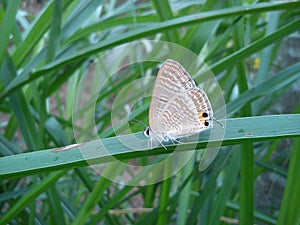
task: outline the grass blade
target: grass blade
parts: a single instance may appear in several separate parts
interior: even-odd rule
[[[300,195],[299,190],[300,188],[299,169],[300,150],[299,152],[300,145],[300,140],[299,138],[295,138],[294,140],[293,138],[293,146],[292,153],[290,159],[291,160],[287,179],[287,183],[285,189],[282,203],[280,209],[280,214],[278,220],[278,225],[291,224],[296,224],[300,217],[299,218],[300,212],[299,203]]]
[[[144,145],[136,144],[135,149],[130,149],[123,146],[118,139],[122,136],[109,138],[96,142],[83,143],[81,146],[66,146],[65,148],[52,149],[29,153],[15,155],[0,158],[0,164],[2,165],[0,169],[0,179],[5,179],[20,176],[22,176],[67,168],[82,166],[86,166],[87,162],[83,158],[79,148],[80,147],[83,151],[91,149],[100,149],[104,146],[110,146],[109,148],[112,156],[122,160],[144,156],[167,154],[173,151],[171,147],[169,151],[165,151],[163,147],[156,149],[148,149],[147,141],[141,132],[134,135],[126,135],[121,138],[131,143],[135,139],[135,135],[145,140]],[[296,114],[288,115],[275,115],[251,117],[229,119],[226,121],[227,125],[224,139],[222,143],[223,146],[230,145],[239,144],[247,140],[253,142],[257,142],[281,138],[295,137],[300,135],[300,115]],[[201,135],[201,140],[198,141],[197,148],[201,148],[206,147],[209,136],[209,132],[204,131]],[[100,154],[95,158],[91,158],[95,163],[108,162],[108,155],[104,154]],[[221,140],[209,140],[212,142]]]
[[[55,172],[49,175],[37,186],[32,187],[32,189],[23,197],[14,204],[0,219],[0,224],[6,224],[26,207],[28,203],[34,201],[35,198],[44,191],[51,185],[67,172],[66,170],[62,170],[62,171]]]
[[[46,65],[42,68],[25,77],[19,78],[11,83],[0,96],[0,100],[5,97],[17,88],[41,76],[44,76],[47,72],[55,70],[71,63],[75,63],[82,59],[86,58],[99,52],[118,45],[155,33],[163,31],[167,29],[177,28],[179,27],[212,20],[245,14],[256,13],[263,11],[284,9],[288,9],[292,7],[300,6],[300,1],[288,1],[290,2],[263,3],[245,7],[243,6],[230,9],[215,11],[213,13],[207,12],[188,16],[162,22],[146,28],[136,29],[125,34],[120,37],[112,38],[110,40],[106,40],[98,44],[88,47],[73,55],[61,58]],[[255,46],[256,50],[270,45],[274,40],[282,38],[288,34],[296,31],[300,24],[300,19],[298,19],[285,26],[278,32],[274,32],[273,35],[268,38],[264,38],[262,42],[255,42]],[[232,58],[226,58],[222,61],[213,65],[211,69],[216,73],[221,71],[234,61],[240,60],[246,57],[246,52],[248,56],[253,53],[254,48],[252,46],[250,51],[247,46],[247,50],[243,49],[232,56]]]
[[[20,4],[20,0],[16,0],[14,1],[8,1],[8,3],[2,23],[0,29],[0,41],[1,39],[0,46],[0,62],[2,62],[4,58],[5,53],[7,48],[8,43],[13,30],[16,23],[16,15]]]

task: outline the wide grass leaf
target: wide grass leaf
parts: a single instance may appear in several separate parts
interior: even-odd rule
[[[148,149],[147,144],[147,140],[145,140],[144,145],[140,143],[135,144],[133,149],[128,148],[120,142],[120,138],[127,143],[131,144],[137,134],[141,139],[146,139],[142,133],[131,135],[133,134],[104,139],[94,142],[83,143],[73,146],[67,146],[62,148],[45,150],[31,153],[27,153],[4,157],[0,158],[0,179],[4,179],[40,173],[44,172],[89,165],[81,154],[80,149],[83,151],[99,151],[97,157],[87,159],[93,163],[108,163],[111,156],[121,160],[136,158],[146,156],[165,154],[171,153],[175,146],[171,145],[165,145],[171,149],[167,151],[162,147],[155,149]],[[224,140],[214,139],[208,140],[209,135],[209,131],[205,131],[201,133],[197,146],[198,149],[203,148],[207,145],[208,141],[217,143],[221,141],[223,146],[228,145],[240,144],[245,141],[256,142],[265,141],[280,138],[284,138],[300,136],[300,114],[291,114],[289,115],[275,115],[227,119],[227,125]],[[100,153],[104,145],[110,151],[106,153]],[[220,128],[212,128],[215,129],[222,129]]]

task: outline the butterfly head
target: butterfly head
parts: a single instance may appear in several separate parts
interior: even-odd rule
[[[151,129],[149,125],[144,131],[144,133],[145,137],[146,137],[151,140],[158,140],[159,142],[161,141],[159,137],[159,135],[155,135],[153,131]]]
[[[158,142],[159,143],[166,149],[166,147],[162,144],[162,140],[160,139],[156,136],[154,134],[149,126],[144,130],[144,134],[148,139],[148,148],[152,149],[153,146],[152,145],[154,140],[154,143]]]
[[[150,137],[152,132],[151,131],[149,126],[144,130],[144,134],[148,139]]]
[[[149,125],[144,131],[144,135],[150,140],[155,140],[160,143],[162,144],[162,142],[167,142],[174,139],[175,141],[175,138],[173,138],[169,135],[168,134],[154,133],[151,129]]]

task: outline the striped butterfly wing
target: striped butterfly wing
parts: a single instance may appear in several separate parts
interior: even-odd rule
[[[212,118],[212,111],[210,103],[204,91],[197,88],[194,81],[180,64],[172,60],[167,60],[162,66],[159,71],[156,80],[152,96],[149,113],[149,122],[152,132],[160,139],[165,136],[178,137],[189,135],[200,132],[202,130],[211,127],[212,123],[208,120]]]
[[[167,104],[169,104],[171,99],[175,96],[184,91],[195,88],[195,84],[194,82],[182,66],[178,63],[169,59],[164,62],[159,71],[156,79],[153,91],[152,96],[149,112],[149,124],[151,129],[153,133],[161,132],[167,129],[166,127],[162,127],[162,118],[161,116]]]
[[[194,88],[196,89],[189,90],[183,93],[177,95],[172,98],[170,104],[166,105],[160,117],[160,126],[165,130],[159,130],[167,135],[172,137],[177,138],[194,134],[202,131],[211,127],[212,127],[212,115],[212,111],[209,103],[205,93],[202,90]]]

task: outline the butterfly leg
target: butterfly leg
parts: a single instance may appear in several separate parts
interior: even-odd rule
[[[174,144],[176,143],[177,144],[184,144],[184,142],[180,141],[177,139],[173,139],[172,142]],[[174,143],[174,142],[175,142],[175,143]]]
[[[152,149],[152,139],[150,137],[148,140],[148,148],[151,149]]]
[[[149,138],[148,141],[148,148],[153,149],[153,141],[157,142],[154,144],[156,144],[155,147],[157,147],[157,143],[158,143],[166,150],[168,149],[166,147],[163,143],[164,140],[160,141],[157,137],[154,136],[154,138]]]

